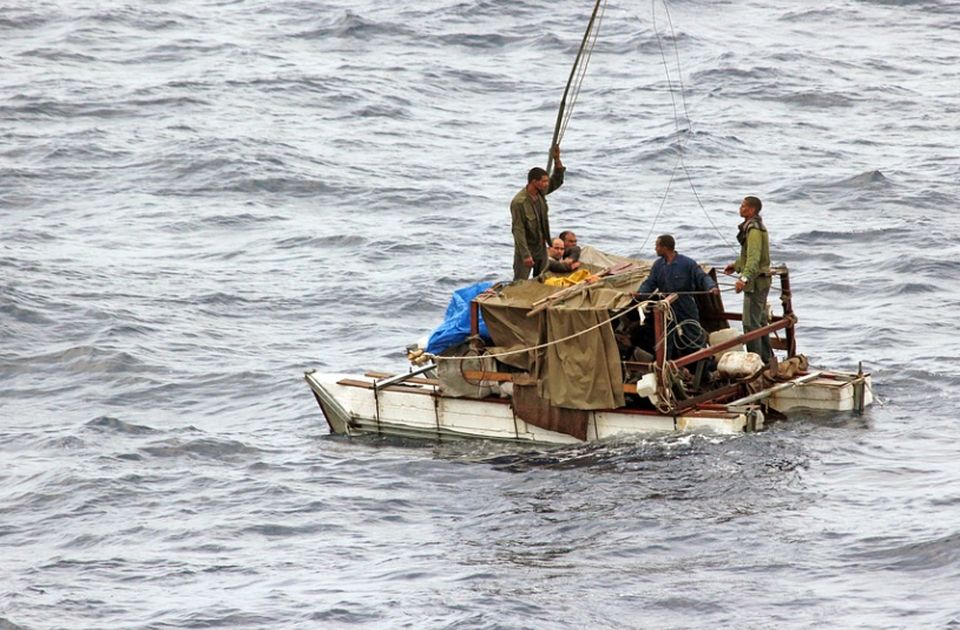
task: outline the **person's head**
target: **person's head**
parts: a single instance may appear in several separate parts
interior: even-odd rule
[[[550,179],[548,173],[543,168],[535,167],[528,172],[528,186],[532,186],[542,193],[547,191]]]
[[[762,203],[760,199],[754,196],[746,196],[741,203],[739,211],[740,216],[746,219],[752,218],[761,212],[762,208]]]
[[[576,235],[572,231],[566,230],[559,234],[558,238],[562,240],[565,248],[569,248],[577,246],[578,241]]]
[[[664,234],[657,237],[655,244],[655,250],[657,255],[665,258],[672,254],[675,250],[675,238],[668,234]]]
[[[564,250],[564,242],[559,238],[557,238],[552,240],[551,246],[548,251],[549,256],[554,259],[559,260],[563,258]]]

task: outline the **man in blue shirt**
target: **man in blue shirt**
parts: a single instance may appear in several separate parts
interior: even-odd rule
[[[700,324],[699,311],[692,292],[710,292],[719,296],[719,290],[715,281],[708,276],[693,259],[675,252],[675,239],[670,235],[658,235],[655,246],[655,251],[659,257],[654,263],[649,275],[639,288],[640,297],[645,297],[657,290],[664,294],[679,293],[678,299],[672,304],[674,320],[668,324],[668,334],[667,359],[674,359],[706,346],[706,336]]]

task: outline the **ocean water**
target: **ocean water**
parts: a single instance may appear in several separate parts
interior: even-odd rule
[[[5,2],[0,15],[0,629],[61,628],[960,628],[959,349],[955,313],[960,305],[960,1],[843,0],[809,5],[785,0],[607,2],[590,65],[562,143],[568,181],[550,198],[553,230],[574,229],[582,242],[625,255],[651,257],[655,234],[672,232],[682,253],[719,266],[733,260],[738,201],[747,193],[762,197],[775,261],[791,266],[800,350],[816,365],[873,372],[878,403],[863,415],[799,413],[761,433],[734,437],[638,435],[578,448],[532,448],[474,442],[447,444],[333,437],[302,380],[303,371],[405,370],[404,347],[437,325],[453,288],[510,276],[509,201],[531,166],[545,164],[557,107],[593,3],[568,1],[164,1],[145,2]]]

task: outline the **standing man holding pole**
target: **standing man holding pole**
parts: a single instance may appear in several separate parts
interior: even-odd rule
[[[748,196],[743,199],[739,209],[739,214],[744,220],[738,227],[737,239],[742,247],[738,260],[726,266],[724,273],[730,275],[735,272],[741,274],[735,285],[735,291],[743,294],[742,324],[744,333],[766,326],[768,322],[766,305],[768,293],[771,285],[770,270],[769,237],[761,217],[762,202],[758,197]],[[759,355],[765,364],[771,360],[772,352],[769,336],[765,336],[746,343],[747,350]]]
[[[551,157],[555,163],[553,175],[549,175],[543,168],[536,167],[528,171],[528,184],[515,195],[510,205],[514,246],[514,280],[529,278],[532,270],[534,276],[538,275],[547,267],[548,257],[547,249],[551,244],[548,210],[546,196],[563,185],[565,169],[560,159],[560,150],[558,145],[554,145],[551,150]]]
[[[529,171],[527,186],[516,195],[511,204],[512,229],[515,247],[514,262],[514,280],[530,278],[531,269],[535,277],[546,268],[548,260],[547,248],[551,246],[547,204],[545,196],[562,185],[565,169],[560,160],[559,144],[570,117],[585,74],[587,61],[591,55],[597,36],[600,22],[597,18],[602,0],[596,0],[560,102],[546,169],[534,168]],[[567,107],[567,96],[571,96],[570,108]]]

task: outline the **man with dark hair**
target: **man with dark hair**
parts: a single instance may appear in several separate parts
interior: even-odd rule
[[[655,250],[658,256],[652,267],[649,275],[639,287],[639,296],[642,300],[657,289],[664,294],[679,293],[678,299],[671,304],[674,320],[668,327],[667,358],[673,359],[691,352],[706,345],[706,337],[700,324],[699,310],[696,301],[691,292],[711,292],[719,295],[719,290],[714,280],[709,277],[694,260],[675,251],[675,240],[669,233],[656,237]]]
[[[568,258],[575,261],[579,261],[581,249],[578,245],[578,239],[574,232],[568,230],[564,230],[557,237],[562,240],[564,244],[564,253],[563,258],[566,259]]]
[[[546,269],[548,262],[547,249],[551,244],[547,201],[545,197],[563,184],[565,169],[560,160],[559,146],[555,145],[550,149],[556,165],[552,177],[544,169],[537,167],[530,169],[526,186],[516,194],[510,205],[515,252],[514,257],[514,280],[529,278],[532,270],[534,277]]]
[[[740,254],[736,261],[726,266],[724,273],[729,275],[735,272],[741,274],[735,285],[736,293],[744,292],[742,315],[743,332],[747,333],[767,325],[768,321],[766,305],[768,293],[771,285],[770,271],[769,237],[760,215],[762,203],[758,197],[748,196],[743,199],[739,209],[739,214],[744,220],[738,227],[737,239],[741,246]],[[768,363],[773,355],[768,335],[746,343],[747,350],[759,354],[764,363]]]

